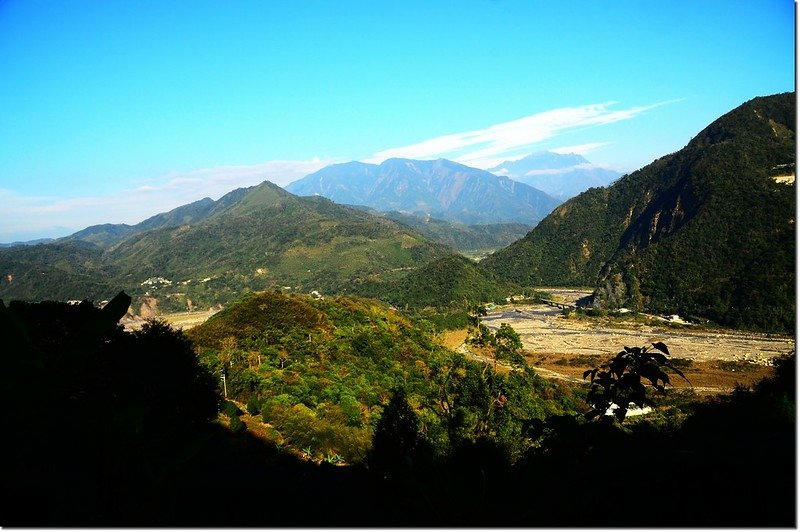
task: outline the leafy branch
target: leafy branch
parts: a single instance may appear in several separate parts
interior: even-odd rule
[[[662,368],[668,368],[691,384],[682,372],[668,363],[669,350],[663,342],[656,342],[649,347],[626,347],[607,363],[584,372],[583,379],[590,377],[591,387],[587,396],[587,401],[592,408],[586,415],[589,420],[601,415],[605,418],[615,418],[619,421],[624,421],[631,403],[640,408],[647,406],[654,406],[654,402],[647,397],[647,389],[641,380],[646,379],[660,394],[666,394],[665,386],[671,384],[669,377]],[[613,407],[612,414],[608,413]]]

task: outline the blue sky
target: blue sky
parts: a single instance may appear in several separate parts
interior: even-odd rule
[[[268,179],[282,186],[329,163],[356,160],[378,162],[389,156],[428,158],[446,157],[484,168],[540,150],[577,151],[595,163],[628,172],[682,147],[709,122],[751,98],[795,89],[793,0],[726,0],[546,1],[542,0],[264,1],[217,2],[0,0],[0,203],[0,242],[65,235],[94,223],[132,223],[182,204]]]

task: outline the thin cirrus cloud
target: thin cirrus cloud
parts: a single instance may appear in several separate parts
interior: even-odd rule
[[[150,190],[160,192],[164,191],[177,190],[188,192],[194,195],[200,191],[211,197],[228,192],[235,188],[254,185],[266,180],[282,186],[331,164],[342,161],[338,159],[322,159],[315,157],[309,160],[274,160],[252,165],[222,166],[195,170],[186,172],[175,172],[165,176],[166,181],[162,186],[144,185],[136,189],[143,191]]]
[[[0,242],[66,235],[91,225],[103,223],[137,223],[151,216],[206,197],[217,198],[236,188],[255,185],[265,180],[283,186],[343,159],[315,158],[308,160],[274,160],[252,165],[222,166],[169,174],[158,179],[144,180],[120,192],[106,196],[69,198],[22,196],[10,191],[0,190],[0,199],[6,207],[0,212]],[[672,102],[663,102],[652,105],[614,109],[616,101],[575,107],[558,108],[476,130],[440,136],[410,145],[381,150],[363,161],[377,163],[393,157],[422,159],[447,158],[466,165],[485,169],[511,159],[519,158],[536,149],[536,145],[569,132],[631,119],[651,109]],[[585,153],[603,146],[603,142],[593,142],[551,150],[563,153]]]
[[[594,142],[592,143],[588,143],[577,145],[567,146],[550,149],[549,151],[559,154],[568,154],[585,155],[600,148],[604,147],[610,144],[609,142]]]
[[[123,191],[103,196],[85,196],[69,198],[50,196],[31,196],[21,195],[9,190],[0,189],[0,202],[5,206],[0,212],[0,242],[22,241],[48,237],[65,236],[88,226],[105,223],[122,223],[135,224],[151,216],[206,197],[217,198],[237,188],[255,185],[268,179],[280,186],[341,160],[315,158],[306,161],[276,160],[254,165],[223,166],[169,174],[160,179],[143,181]]]
[[[609,124],[633,118],[649,110],[669,102],[664,102],[646,106],[640,106],[617,110],[611,109],[617,102],[604,103],[554,109],[477,130],[440,136],[410,145],[380,151],[364,161],[378,163],[390,158],[406,158],[419,159],[448,158],[469,166],[488,168],[515,156],[519,157],[539,143],[573,130]],[[575,147],[590,151],[605,143],[587,143]]]

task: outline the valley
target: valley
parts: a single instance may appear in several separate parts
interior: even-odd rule
[[[672,2],[401,1],[273,2],[32,2],[0,0],[0,353],[4,432],[0,458],[1,528],[266,529],[457,529],[797,528],[797,87],[796,80],[797,0]]]
[[[187,330],[195,326],[202,324],[221,309],[220,307],[213,307],[208,309],[183,312],[168,313],[158,317],[165,321],[175,329]],[[131,317],[126,316],[120,322],[126,330],[131,331],[140,329],[147,320],[139,316]]]
[[[645,323],[597,318],[577,319],[564,317],[558,309],[543,304],[525,305],[514,304],[496,307],[482,320],[490,329],[497,330],[503,322],[510,325],[519,333],[529,363],[544,377],[583,382],[582,373],[587,369],[603,363],[625,346],[644,346],[660,341],[668,345],[673,359],[690,380],[695,391],[717,393],[732,390],[736,384],[750,385],[772,373],[772,360],[795,349],[795,340],[789,336],[754,333],[724,329],[707,329],[693,330],[690,326],[676,327],[665,324],[661,326]],[[576,290],[547,288],[556,300],[569,304],[590,293]],[[690,385],[677,376],[672,383],[676,388],[685,388]]]
[[[756,333],[726,329],[694,329],[690,326],[656,325],[652,320],[647,322],[606,318],[567,318],[556,308],[543,304],[511,304],[494,307],[481,322],[496,331],[503,322],[511,325],[520,336],[527,361],[542,377],[583,384],[582,374],[585,370],[603,363],[625,346],[643,346],[660,341],[668,345],[675,365],[685,373],[691,384],[677,377],[672,382],[675,388],[692,390],[700,394],[715,394],[729,392],[738,384],[749,386],[773,374],[773,360],[796,349],[795,340],[791,336]],[[220,310],[215,308],[201,311],[168,313],[159,316],[176,329],[188,330],[203,323]],[[468,331],[461,329],[440,333],[440,342],[447,347],[465,353],[470,352],[464,343]],[[555,300],[569,305],[591,293],[582,289],[546,288]],[[138,330],[145,321],[139,318],[122,320],[126,330]]]

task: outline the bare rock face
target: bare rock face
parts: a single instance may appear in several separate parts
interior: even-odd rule
[[[787,93],[753,99],[713,122],[680,151],[665,156],[603,188],[593,188],[564,203],[522,239],[482,261],[482,265],[502,279],[534,286],[569,286],[594,285],[597,305],[707,318],[721,324],[781,331],[794,329],[795,229],[795,185],[783,176],[792,174],[795,164],[795,93]]]
[[[148,319],[157,317],[159,313],[158,310],[158,300],[153,297],[144,298],[139,310],[139,314],[142,319]]]

